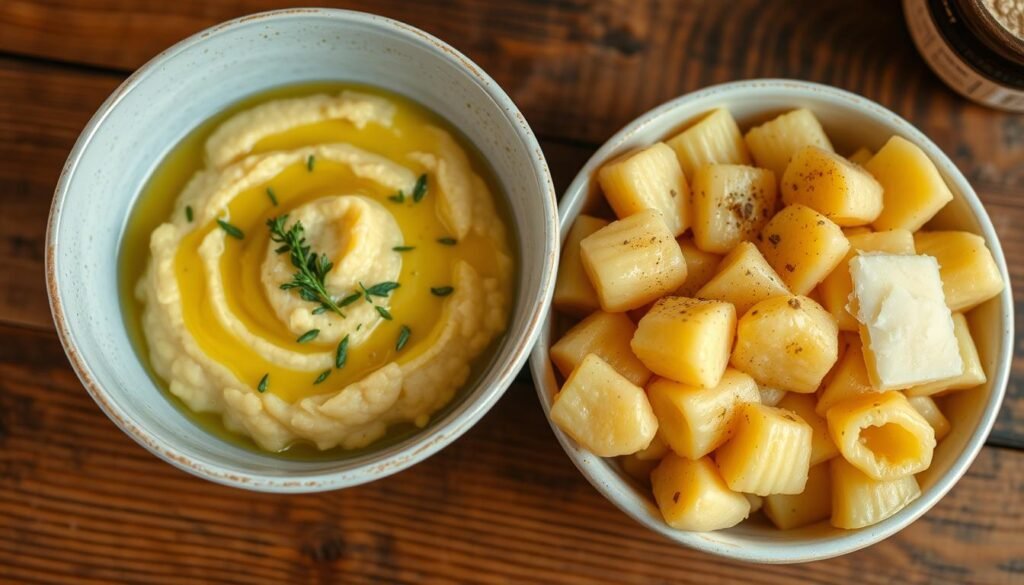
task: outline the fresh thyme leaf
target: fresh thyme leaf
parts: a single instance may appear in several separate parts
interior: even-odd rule
[[[437,242],[443,245],[453,246],[457,244],[457,240],[453,238],[448,237],[437,238]]]
[[[422,174],[418,179],[414,187],[412,195],[414,203],[418,203],[423,199],[427,192],[427,174]]]
[[[410,328],[406,325],[402,325],[399,334],[397,342],[395,347],[397,351],[401,351],[404,347],[408,341],[410,336],[411,332]]]
[[[319,315],[325,312],[330,309],[328,307],[324,305],[320,305],[320,306],[312,310],[312,314],[315,315]]]
[[[374,285],[364,290],[365,294],[369,297],[370,296],[387,297],[389,293],[395,289],[399,288],[400,284],[398,282],[386,281]]]
[[[189,223],[193,222],[194,215],[193,212],[193,208],[190,206],[186,206],[185,210],[185,214],[186,218]]]
[[[320,329],[311,329],[295,340],[299,343],[306,343],[315,339],[316,339],[320,332]]]
[[[336,350],[335,363],[336,368],[340,368],[344,367],[347,360],[347,353],[349,342],[349,337],[347,334],[340,342]]]
[[[268,197],[274,206],[278,206],[278,201],[276,195],[274,191],[271,187],[266,187],[266,193]]]
[[[308,172],[312,172],[314,168],[315,164],[315,156],[312,154],[310,154],[307,159],[307,163],[306,164]]]
[[[327,369],[320,374],[315,380],[313,385],[317,385],[321,383],[326,380],[333,370]]]
[[[381,306],[375,306],[377,311],[383,319],[388,320],[392,320],[393,318],[389,311],[385,308]]]
[[[359,331],[361,328],[363,324],[361,323],[357,325],[356,330],[357,331]]]
[[[392,248],[393,251],[400,252],[410,251],[415,249],[415,247],[413,246],[403,245],[401,246],[396,246]]]
[[[453,287],[449,286],[445,286],[443,287],[431,287],[430,292],[436,296],[443,297],[450,295],[454,291]]]
[[[216,219],[218,224],[228,235],[232,237],[240,240],[244,239],[244,235],[243,231],[228,222],[221,219]]]
[[[268,384],[269,373],[265,373],[259,382],[257,388],[258,392],[263,393],[267,390]]]
[[[364,296],[367,303],[372,304],[372,301],[369,294],[368,295],[367,289],[362,282],[358,282],[359,286]]]
[[[279,286],[283,290],[297,289],[300,297],[310,302],[316,302],[345,319],[345,315],[326,289],[325,280],[327,274],[334,266],[325,255],[319,255],[311,250],[305,239],[304,228],[299,220],[286,230],[285,225],[289,215],[282,215],[266,221],[271,234],[271,240],[282,245],[275,250],[278,253],[290,252],[291,263],[297,269],[290,281]]]
[[[398,192],[388,197],[389,200],[400,204],[405,201],[405,195],[403,190],[399,190]]]
[[[336,304],[340,307],[345,307],[351,304],[356,301],[363,296],[362,293],[355,292],[348,295]]]

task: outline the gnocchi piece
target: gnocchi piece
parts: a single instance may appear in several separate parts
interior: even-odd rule
[[[935,257],[940,265],[940,272],[946,303],[952,311],[967,311],[997,295],[1003,290],[1004,283],[999,269],[982,236],[962,231],[933,231],[914,233],[914,241],[918,253]]]
[[[793,294],[806,295],[842,262],[849,249],[849,242],[839,227],[829,219],[808,207],[800,204],[794,204],[786,207],[772,218],[762,231],[759,246],[765,258],[779,275]]]
[[[685,261],[678,245],[657,211],[645,210],[626,218],[613,222],[583,239],[580,243],[582,264],[596,291],[601,307],[608,312],[621,312],[640,307],[676,290],[686,279]]]
[[[808,473],[808,478],[804,490],[799,494],[775,494],[764,497],[764,513],[778,529],[787,530],[808,525],[830,518],[832,511],[832,496],[830,467],[828,463],[820,463],[811,467]]]
[[[574,223],[568,234],[562,249],[555,289],[552,301],[554,308],[565,314],[580,317],[599,309],[600,305],[595,291],[583,267],[580,251],[580,241],[609,224],[606,220],[581,214]]]
[[[651,484],[651,473],[659,464],[661,460],[655,459],[640,459],[636,454],[632,454],[621,457],[619,461],[621,468],[627,475],[648,488]]]
[[[864,168],[876,178],[883,188],[883,210],[873,223],[875,230],[905,229],[913,232],[919,229],[953,198],[952,194],[935,165],[919,147],[899,136],[893,136],[873,157],[864,164]]]
[[[690,219],[689,203],[690,195],[688,184],[673,150],[663,143],[657,143],[649,147],[628,154],[602,167],[598,175],[600,185],[609,204],[620,219],[625,218],[645,209],[653,209],[659,211],[669,230],[676,236],[681,235],[689,227]]]
[[[759,385],[759,392],[762,404],[769,406],[777,406],[780,401],[788,394],[786,391],[780,389],[762,385]]]
[[[822,282],[818,288],[821,294],[823,306],[836,318],[839,329],[843,331],[858,331],[859,324],[847,308],[853,289],[853,285],[849,270],[849,261],[860,252],[884,252],[896,254],[915,254],[913,235],[908,231],[900,229],[851,235],[846,235],[851,249],[838,265]]]
[[[970,332],[969,326],[965,317],[962,313],[954,313],[952,316],[955,336],[957,341],[959,352],[963,365],[963,371],[961,375],[908,388],[905,392],[908,397],[937,395],[959,390],[974,388],[986,382],[987,377],[982,367],[977,349]]]
[[[635,325],[625,314],[597,311],[569,330],[550,348],[550,355],[553,363],[563,376],[568,377],[579,365],[587,354],[595,353],[633,384],[637,386],[644,386],[652,374],[633,353],[629,343],[636,329]]]
[[[648,447],[630,455],[640,460],[661,460],[669,451],[668,443],[662,438],[662,428],[659,420],[659,431],[655,436]]]
[[[833,440],[844,458],[874,480],[890,480],[922,472],[930,466],[936,442],[934,430],[925,418],[914,409],[902,393],[893,391],[860,395],[842,402],[830,408],[827,413],[828,427]]]
[[[718,385],[728,365],[736,324],[735,308],[730,303],[692,299],[681,297],[666,297],[659,300],[640,321],[631,342],[632,351],[648,369],[657,374],[685,384],[710,388]]]
[[[682,286],[675,292],[675,296],[695,297],[697,291],[709,281],[715,274],[722,259],[720,255],[700,250],[689,236],[677,239],[687,268],[687,276]]]
[[[569,377],[559,393],[555,395],[550,412],[550,419],[582,447],[601,457],[611,457],[631,454],[648,447],[654,438],[658,428],[658,422],[642,388],[631,383],[595,354],[589,354]]]
[[[767,262],[756,246],[749,242],[742,242],[733,249],[722,261],[715,276],[698,291],[696,297],[704,299],[712,299],[732,303],[736,308],[737,314],[743,314],[751,307],[761,301],[775,296],[790,295],[789,291],[777,273]]]
[[[660,433],[674,452],[690,459],[697,459],[708,454],[730,438],[735,428],[735,412],[740,405],[747,402],[759,402],[759,396],[756,383],[748,376],[730,368],[724,374],[719,384],[712,388],[702,388],[679,383],[663,378],[656,378],[647,389],[649,402],[659,421]]]
[[[708,164],[738,164],[745,165],[750,163],[750,157],[738,127],[730,112],[724,108],[718,108],[691,126],[666,142],[675,152],[685,176],[692,179],[698,169]]]
[[[773,213],[777,197],[776,176],[770,171],[749,166],[726,164],[710,164],[697,169],[692,179],[693,217],[693,232],[695,242],[700,249],[710,252],[723,254],[728,252],[741,242],[750,240],[758,234]]]
[[[783,202],[788,205],[796,203],[803,204],[819,212],[840,226],[856,226],[869,224],[876,219],[882,210],[882,187],[875,178],[861,167],[832,152],[809,144],[797,151],[782,176],[781,191]]]
[[[763,496],[774,494],[799,494],[804,490],[810,465],[811,443],[812,430],[808,424],[789,411],[754,403],[743,403],[735,415],[737,422],[733,437],[716,451],[715,460],[726,483],[731,490]]]
[[[816,402],[814,396],[807,394],[787,393],[785,397],[778,403],[778,407],[794,413],[810,426],[812,430],[812,437],[810,461],[810,465],[814,466],[820,463],[838,455],[839,451],[829,433],[828,426],[826,420],[815,412]]]
[[[863,166],[873,155],[872,151],[865,147],[861,147],[849,156],[848,159],[852,163]]]
[[[753,514],[757,512],[762,509],[764,501],[764,497],[751,494],[743,494],[747,499],[750,505],[750,514]]]
[[[807,297],[795,296],[778,296],[758,303],[745,313],[738,323],[735,347],[730,361],[733,367],[750,375],[759,383],[791,392],[813,393],[838,359],[839,344],[838,333],[834,320],[821,306]]]
[[[860,395],[879,391],[873,388],[869,380],[859,338],[851,339],[842,358],[836,367],[830,379],[820,392],[815,410],[818,415],[825,416],[829,409],[839,403]]]
[[[749,130],[745,137],[746,143],[758,167],[766,168],[773,171],[777,177],[782,177],[790,160],[797,151],[805,146],[812,145],[830,152],[834,150],[820,123],[811,111],[804,109],[797,109],[781,115],[768,122]]]
[[[865,474],[840,456],[830,461],[832,496],[832,507],[831,524],[837,528],[856,529],[876,524],[890,517],[905,507],[920,496],[920,488],[915,477],[911,475],[884,481],[876,480]]]
[[[749,516],[750,505],[745,495],[732,490],[726,485],[714,464],[707,456],[693,461],[674,454],[668,454],[651,474],[652,488],[655,500],[667,524],[675,529],[693,531],[710,531],[732,527]]]

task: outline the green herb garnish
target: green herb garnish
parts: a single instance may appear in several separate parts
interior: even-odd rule
[[[278,206],[278,201],[276,195],[274,191],[271,187],[266,187],[266,193],[268,197],[274,206]]]
[[[302,343],[306,343],[315,339],[316,339],[319,334],[320,330],[318,329],[311,329],[305,333],[300,336],[296,341],[301,344]]]
[[[190,206],[186,206],[185,210],[185,214],[186,218],[189,223],[193,222],[194,215],[193,212],[193,208]]]
[[[312,172],[314,168],[315,164],[315,156],[312,154],[310,154],[307,159],[306,165],[309,172]]]
[[[392,248],[393,251],[400,252],[410,251],[415,249],[415,247],[413,246],[403,245],[401,246],[396,246]]]
[[[381,306],[375,306],[375,308],[382,318],[386,320],[392,320],[393,318],[389,311],[385,308]]]
[[[327,311],[328,309],[325,305],[321,305],[312,310],[312,314],[315,315],[319,315]]]
[[[430,290],[433,295],[440,297],[444,297],[450,295],[454,291],[453,287],[449,286],[442,287],[431,287]]]
[[[412,195],[414,203],[419,203],[427,193],[427,174],[422,174],[418,179],[414,187]]]
[[[268,384],[269,373],[265,373],[259,382],[257,388],[258,392],[263,393],[267,390]]]
[[[356,301],[363,296],[361,292],[355,292],[348,295],[341,300],[337,303],[339,307],[343,307],[347,306]]]
[[[228,222],[221,219],[216,219],[218,224],[228,235],[232,237],[240,240],[244,239],[244,235],[243,231]]]
[[[386,281],[374,285],[368,288],[364,288],[364,292],[369,299],[370,296],[387,297],[389,293],[400,286],[399,282]]]
[[[401,351],[404,347],[408,341],[410,336],[411,332],[410,328],[406,325],[402,325],[399,334],[397,342],[395,347],[397,351]]]
[[[315,379],[314,384],[315,385],[319,384],[326,380],[331,373],[332,369],[328,369],[324,371]]]
[[[453,238],[449,237],[443,237],[435,240],[442,245],[453,246],[457,244],[457,240]]]
[[[347,334],[340,342],[336,350],[335,363],[336,368],[343,368],[347,360],[347,353],[349,342],[349,337]]]
[[[404,191],[400,190],[387,198],[391,201],[400,204],[405,202],[405,196]]]
[[[307,301],[320,303],[320,305],[344,318],[345,314],[327,291],[324,279],[333,266],[326,256],[312,252],[304,237],[304,229],[300,221],[296,221],[289,229],[285,230],[288,214],[267,220],[267,225],[271,232],[271,240],[282,245],[275,250],[278,253],[290,252],[292,265],[297,269],[291,281],[280,285],[281,290],[297,289],[300,297]]]

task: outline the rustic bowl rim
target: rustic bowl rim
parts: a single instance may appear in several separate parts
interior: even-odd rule
[[[982,448],[994,424],[1006,390],[1013,355],[1014,309],[1009,274],[1000,242],[986,210],[969,182],[951,160],[931,139],[902,117],[870,99],[832,86],[800,80],[765,78],[722,83],[688,93],[655,107],[630,122],[605,142],[586,162],[562,196],[559,205],[561,242],[579,212],[570,215],[570,209],[579,199],[588,197],[589,186],[599,167],[617,153],[634,134],[652,125],[662,124],[666,133],[673,127],[661,122],[676,110],[702,102],[710,109],[717,105],[714,100],[755,94],[766,89],[791,90],[810,98],[822,95],[845,104],[856,115],[884,121],[899,128],[899,132],[924,150],[967,204],[978,223],[1006,284],[999,296],[999,315],[1004,321],[991,384],[991,391],[974,432],[946,472],[914,502],[883,522],[827,541],[788,546],[783,553],[763,547],[755,538],[735,537],[736,543],[724,543],[707,536],[716,534],[681,531],[670,528],[633,491],[613,483],[618,476],[600,464],[600,459],[581,449],[550,420],[550,404],[557,387],[552,387],[551,367],[544,336],[539,336],[530,358],[530,366],[538,398],[552,429],[563,449],[583,476],[610,502],[640,524],[678,544],[727,558],[751,562],[774,564],[807,562],[835,557],[856,551],[886,539],[920,518],[945,496],[965,473]],[[550,307],[543,327],[550,328],[554,310]]]
[[[511,97],[482,68],[449,44],[424,31],[392,18],[351,10],[320,8],[295,8],[256,13],[229,20],[200,31],[167,48],[128,76],[99,107],[79,136],[62,168],[51,205],[46,233],[45,274],[50,308],[60,342],[79,380],[103,412],[128,436],[159,458],[180,469],[215,483],[256,491],[279,493],[304,493],[325,491],[355,486],[392,475],[422,461],[461,437],[497,403],[526,363],[551,299],[559,247],[557,236],[557,200],[549,168],[535,135]],[[56,265],[63,204],[82,158],[92,139],[116,105],[150,76],[160,75],[160,65],[182,52],[255,21],[276,22],[310,17],[351,22],[409,41],[417,51],[444,59],[485,92],[515,131],[515,147],[527,158],[537,184],[544,186],[536,203],[543,218],[545,237],[535,267],[540,276],[535,298],[520,302],[527,317],[520,331],[509,329],[503,334],[510,340],[508,349],[498,350],[503,359],[494,361],[481,376],[496,371],[493,383],[482,389],[479,383],[467,390],[474,394],[444,420],[403,441],[401,450],[357,466],[323,472],[317,471],[285,477],[252,471],[236,473],[213,463],[185,456],[172,444],[158,439],[112,400],[83,357],[62,305],[60,275]]]

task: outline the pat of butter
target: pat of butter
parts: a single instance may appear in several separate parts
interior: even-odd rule
[[[850,311],[859,322],[867,369],[871,385],[880,390],[899,389],[960,375],[963,369],[951,313],[945,302],[938,262],[931,256],[876,253],[861,253],[850,260],[849,267],[853,283]]]

